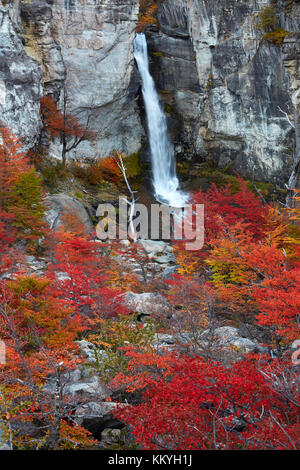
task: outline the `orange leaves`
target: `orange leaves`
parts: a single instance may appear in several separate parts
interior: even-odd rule
[[[240,179],[240,190],[232,194],[230,187],[220,188],[213,186],[206,193],[200,192],[195,195],[195,202],[205,204],[205,245],[203,250],[197,253],[184,251],[179,242],[177,246],[177,260],[180,264],[179,273],[200,276],[208,272],[218,294],[230,312],[236,312],[241,319],[256,320],[260,324],[266,326],[273,337],[277,336],[282,341],[288,342],[300,336],[297,321],[299,313],[299,297],[297,289],[297,281],[299,284],[299,224],[299,208],[289,209],[265,205],[251,193],[244,182]]]
[[[64,131],[65,127],[63,116],[56,103],[54,99],[49,95],[48,95],[41,98],[40,102],[40,106],[41,112],[44,122],[45,127],[46,129],[52,137],[59,137],[61,132]]]
[[[158,6],[156,0],[141,0],[140,3],[140,9],[138,25],[137,31],[140,33],[144,30],[146,26],[157,23],[157,19],[156,17]]]
[[[4,128],[0,128],[0,204],[11,217],[10,226],[14,226],[17,239],[21,240],[26,242],[27,249],[32,250],[36,248],[39,240],[45,235],[45,225],[43,221],[44,209],[41,199],[42,193],[41,178],[39,178],[33,166],[30,165],[28,157],[22,148],[21,140],[13,135],[9,129]]]
[[[77,425],[70,425],[66,420],[62,420],[60,424],[60,448],[63,450],[73,450],[77,448],[86,450],[92,448],[90,447],[96,446],[97,442],[93,437],[91,433],[85,429]]]
[[[76,148],[83,140],[91,140],[95,134],[92,131],[88,130],[88,127],[90,116],[88,116],[86,125],[84,128],[77,118],[66,111],[66,94],[64,97],[63,112],[61,112],[52,96],[48,95],[41,98],[41,112],[46,130],[51,137],[60,138],[62,146],[62,167],[65,168],[66,164],[66,157],[67,153]]]
[[[9,302],[8,311],[18,325],[20,329],[24,328],[25,338],[27,337],[26,331],[30,332],[32,328],[35,330],[42,345],[51,349],[65,351],[74,349],[72,342],[77,333],[80,329],[80,323],[76,317],[74,317],[73,312],[68,303],[58,297],[53,288],[53,284],[50,279],[21,276],[7,283],[7,287],[9,294]]]

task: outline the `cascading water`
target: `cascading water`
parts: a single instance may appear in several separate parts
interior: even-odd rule
[[[156,200],[160,202],[173,207],[183,207],[188,199],[187,195],[178,190],[179,181],[176,175],[176,165],[173,147],[168,137],[166,118],[160,105],[154,82],[149,70],[149,66],[147,44],[145,35],[142,33],[136,36],[134,43],[134,54],[142,80],[142,89],[146,111],[149,137],[152,165],[153,183]]]

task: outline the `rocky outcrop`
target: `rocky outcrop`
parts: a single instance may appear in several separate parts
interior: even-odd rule
[[[54,194],[45,198],[45,203],[47,207],[45,218],[51,229],[54,232],[63,226],[68,230],[70,224],[79,222],[87,233],[91,233],[93,230],[92,220],[90,214],[85,206],[78,200],[64,193]]]
[[[35,1],[22,5],[23,34],[27,53],[39,63],[43,71],[44,93],[51,93],[57,98],[67,94],[67,110],[79,118],[83,125],[89,120],[89,128],[97,136],[92,142],[84,142],[68,156],[83,158],[94,158],[107,156],[115,149],[131,155],[140,149],[143,132],[135,100],[137,88],[133,78],[134,66],[133,47],[140,0],[50,0],[45,2]],[[49,149],[53,156],[59,157],[60,151],[56,144]]]
[[[300,49],[299,45],[300,1],[277,2],[277,11],[281,27],[291,33],[284,38],[282,45],[275,45],[263,38],[263,32],[256,26],[262,8],[270,3],[266,0],[233,2],[229,0],[165,0],[159,7],[159,30],[148,30],[148,39],[152,71],[170,116],[170,126],[176,146],[177,153],[212,160],[221,167],[231,164],[241,173],[263,180],[280,181],[286,180],[292,163],[293,141],[293,130],[281,110],[290,113],[291,93],[299,84]]]
[[[13,26],[8,10],[0,6],[0,121],[12,130],[18,136],[22,136],[24,143],[24,148],[28,149],[34,146],[38,141],[42,125],[39,112],[39,101],[42,94],[42,75],[40,69],[34,60],[29,57],[24,50],[23,45]]]
[[[100,403],[96,402],[89,402],[77,408],[76,413],[75,419],[76,423],[90,431],[95,438],[101,439],[101,434],[106,428],[110,428],[122,427],[123,425],[120,421],[115,418],[112,413],[117,408],[118,404],[113,402],[104,402]]]

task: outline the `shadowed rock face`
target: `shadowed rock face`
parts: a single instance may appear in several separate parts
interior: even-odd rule
[[[276,6],[280,26],[290,32],[279,47],[263,39],[263,34],[256,26],[260,10],[271,2],[267,0],[165,0],[159,4],[159,28],[150,28],[147,33],[152,72],[158,89],[165,102],[171,132],[178,158],[211,159],[222,168],[230,163],[243,174],[263,180],[282,183],[286,181],[290,171],[293,149],[293,130],[281,110],[289,113],[291,109],[290,95],[300,86],[300,43],[299,38],[300,0],[278,0]],[[43,94],[52,93],[61,105],[64,88],[68,96],[68,111],[78,116],[83,125],[90,116],[90,129],[98,136],[94,141],[81,143],[68,157],[94,158],[106,156],[116,149],[128,154],[139,151],[145,136],[136,102],[140,83],[133,59],[133,44],[138,16],[139,0],[34,0],[30,2],[15,0],[0,8],[0,105],[1,119],[19,135],[24,137],[26,148],[32,147],[40,140],[41,124],[39,112],[39,99]],[[50,155],[60,158],[61,150],[57,142],[50,142]]]
[[[291,93],[299,86],[300,47],[299,43],[300,1],[277,1],[277,10],[282,28],[291,32],[280,47],[262,39],[263,34],[256,26],[260,9],[270,2],[263,0],[256,1],[244,0],[239,1],[223,0],[216,2],[212,0],[166,0],[160,5],[159,16],[160,30],[148,30],[148,38],[152,72],[162,97],[167,104],[166,109],[170,115],[170,127],[179,154],[188,149],[190,157],[212,159],[221,167],[233,162],[234,167],[242,173],[256,178],[282,182],[288,177],[292,160],[293,144],[293,135],[291,127],[280,110],[289,111]]]
[[[0,6],[0,122],[11,128],[14,133],[23,137],[25,150],[31,148],[38,140],[41,128],[41,122],[39,112],[39,101],[42,94],[42,84],[41,86],[42,75],[38,66],[25,52],[21,41],[14,29],[8,11],[4,8]]]

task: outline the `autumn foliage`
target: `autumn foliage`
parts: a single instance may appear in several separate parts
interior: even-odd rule
[[[296,385],[291,386],[288,407],[284,393],[280,394],[267,383],[263,374],[257,366],[254,359],[240,362],[228,369],[219,363],[207,361],[196,357],[173,358],[164,364],[164,373],[158,378],[153,378],[148,381],[148,388],[143,397],[143,403],[137,406],[119,409],[118,416],[133,427],[135,436],[145,449],[187,450],[191,449],[204,450],[278,449],[296,449],[298,439],[296,414],[299,397]],[[133,356],[137,368],[140,364],[140,358]],[[273,371],[279,378],[282,370]]]
[[[195,195],[196,202],[205,204],[206,239],[203,252],[185,252],[182,242],[177,244],[177,259],[181,266],[181,274],[170,281],[170,299],[177,311],[175,321],[180,337],[189,334],[190,341],[180,345],[190,355],[172,354],[166,351],[143,353],[135,348],[127,348],[125,353],[130,367],[113,380],[118,384],[126,384],[128,391],[143,390],[143,401],[136,406],[122,408],[116,413],[129,425],[133,427],[136,440],[146,449],[212,449],[216,450],[263,449],[296,449],[299,445],[299,423],[297,415],[299,408],[299,386],[296,369],[292,365],[288,345],[299,336],[299,313],[300,309],[299,284],[299,243],[298,208],[293,210],[265,205],[247,188],[246,183],[240,180],[240,189],[234,192],[230,186],[223,188],[212,187],[207,193],[200,192]],[[265,351],[276,350],[277,358],[255,354],[226,366],[222,360],[224,351],[218,351],[215,345],[211,351],[208,345],[198,344],[199,334],[206,328],[208,332],[207,341],[214,336],[214,329],[221,318],[236,322],[242,320],[261,327],[265,337]]]
[[[140,32],[144,31],[145,27],[152,24],[156,24],[157,20],[156,16],[158,7],[158,2],[155,0],[141,0],[140,4],[140,8],[138,26],[137,31]]]

